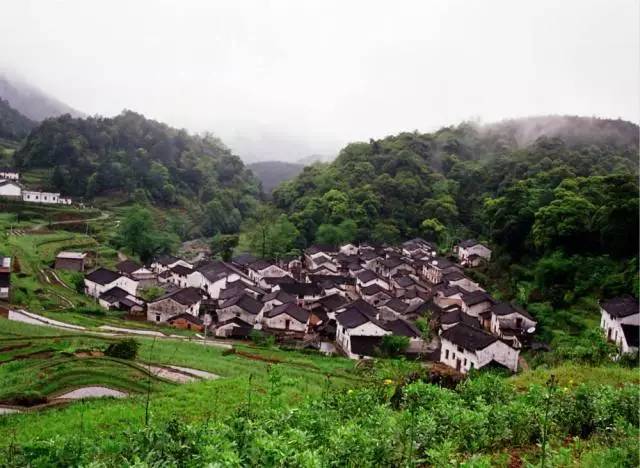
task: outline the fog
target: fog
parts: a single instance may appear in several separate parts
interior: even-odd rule
[[[87,114],[113,115],[125,108],[194,132],[212,131],[246,160],[284,159],[294,160],[314,154],[333,155],[347,142],[383,136],[405,130],[428,130],[470,119],[487,122],[512,117],[545,114],[569,114],[621,118],[637,122],[639,110],[640,54],[639,38],[640,4],[637,0],[417,1],[241,1],[44,1],[3,0],[1,9],[0,68],[19,76],[58,99]]]

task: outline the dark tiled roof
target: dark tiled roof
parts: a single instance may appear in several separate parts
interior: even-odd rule
[[[116,269],[121,272],[128,274],[130,274],[139,269],[143,266],[134,261],[130,260],[125,260],[121,262],[120,262],[116,265]]]
[[[458,246],[464,248],[468,248],[476,245],[480,243],[473,239],[468,239],[460,242],[459,242]]]
[[[190,306],[202,300],[202,296],[201,291],[197,288],[191,287],[187,287],[172,291],[150,302],[155,303],[164,300],[169,299],[169,298],[183,305]]]
[[[2,287],[6,288],[10,286],[10,273],[8,272],[0,272],[0,287]]]
[[[174,263],[179,260],[181,260],[179,258],[171,255],[163,255],[156,257],[153,262],[166,266],[170,264]]]
[[[479,327],[479,323],[477,318],[472,317],[458,309],[449,311],[443,313],[440,318],[440,323],[444,325],[452,325],[458,323],[464,323],[470,326],[477,328]]]
[[[116,280],[122,276],[120,274],[104,268],[99,268],[85,276],[85,280],[86,279],[95,283],[104,285],[112,282]]]
[[[385,302],[384,306],[389,308],[394,311],[400,313],[404,312],[408,307],[408,304],[399,299],[395,298],[393,298]]]
[[[393,278],[397,285],[403,288],[406,288],[413,285],[415,283],[413,279],[410,276],[406,275],[399,275],[401,276],[397,276],[393,277]]]
[[[453,271],[449,273],[448,273],[442,277],[447,281],[458,281],[464,279],[465,277],[463,273],[459,271]]]
[[[383,293],[389,296],[389,292],[376,283],[373,284],[360,289],[361,293],[365,296],[371,296],[379,293]]]
[[[381,264],[390,269],[397,267],[406,263],[399,257],[397,257],[393,256],[395,257],[390,257],[385,259],[381,261]]]
[[[363,312],[357,308],[349,308],[341,313],[337,315],[336,320],[339,324],[348,329],[355,328],[366,323],[376,320],[374,318]]]
[[[344,307],[345,311],[349,309],[354,308],[365,314],[370,317],[374,319],[377,314],[377,309],[367,302],[362,299],[357,300],[350,303]]]
[[[300,322],[305,323],[307,322],[309,315],[309,311],[305,310],[298,306],[294,303],[287,303],[275,307],[271,310],[265,313],[265,317],[272,318],[282,314],[286,314],[294,318]]]
[[[441,338],[449,341],[458,346],[470,351],[475,351],[483,349],[499,340],[494,336],[482,330],[482,329],[473,327],[464,323],[460,323],[442,332]]]
[[[295,279],[289,276],[283,276],[281,277],[269,277],[263,278],[263,281],[270,285],[292,284],[296,283]]]
[[[347,303],[345,298],[338,294],[334,294],[322,297],[316,302],[322,304],[328,311],[333,311],[337,309]]]
[[[520,307],[506,302],[502,302],[495,305],[491,308],[491,312],[497,316],[502,316],[509,315],[515,313],[519,314],[531,320],[535,320],[527,311]]]
[[[288,293],[296,295],[310,296],[314,296],[319,295],[321,291],[317,284],[313,283],[295,283],[288,283],[280,284],[280,289]]]
[[[194,271],[190,268],[186,267],[182,265],[177,265],[173,267],[172,266],[171,271],[174,273],[180,276],[187,276],[193,272]]]
[[[264,260],[260,259],[255,261],[248,265],[249,268],[255,271],[260,271],[265,269],[271,266],[272,264]]]
[[[116,302],[127,297],[129,293],[119,287],[114,287],[102,293],[99,298],[113,304]]]
[[[195,269],[210,281],[215,282],[232,274],[237,274],[240,276],[245,277],[247,276],[235,267],[222,261],[210,261],[200,265]]]
[[[411,323],[405,320],[397,319],[398,320],[389,321],[384,324],[384,327],[394,335],[401,336],[406,336],[412,338],[416,338],[421,336],[420,330],[419,330]]]
[[[487,293],[483,291],[477,290],[479,291],[474,291],[463,295],[462,298],[463,302],[469,306],[481,303],[487,301],[493,303],[495,302],[491,296]]]
[[[429,264],[430,265],[437,268],[441,269],[445,269],[456,265],[451,261],[443,257],[436,257],[430,261]]]
[[[171,317],[166,321],[170,323],[172,322],[181,319],[188,321],[197,325],[202,325],[204,324],[202,320],[200,318],[185,312],[184,312]]]
[[[356,278],[361,282],[365,283],[373,280],[379,277],[378,276],[375,272],[374,272],[370,270],[365,270],[357,274]]]
[[[601,307],[613,317],[617,318],[621,318],[638,313],[639,311],[638,304],[638,300],[630,296],[621,296],[601,302]]]
[[[248,312],[255,315],[259,313],[262,308],[263,304],[250,296],[246,294],[244,294],[230,299],[221,304],[220,308],[223,309],[235,305]]]
[[[379,336],[351,336],[350,339],[351,352],[358,355],[363,356],[375,356],[377,348],[379,348],[380,344],[383,338]]]
[[[265,295],[262,299],[263,304],[272,300],[277,300],[283,303],[288,303],[296,301],[296,297],[293,295],[286,292],[282,290],[278,290]]]
[[[639,347],[640,326],[636,325],[628,324],[623,324],[621,325],[624,336],[628,346],[633,347]]]

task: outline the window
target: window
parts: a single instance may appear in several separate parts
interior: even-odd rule
[[[156,314],[156,318],[155,316],[156,322],[158,322],[160,321],[160,314]]]
[[[457,351],[461,353],[463,352],[463,351],[462,347],[458,346],[457,347]]]
[[[465,357],[464,362],[465,367],[467,364],[467,360]]]
[[[448,359],[449,357],[449,352],[448,348],[445,352],[445,359]]]

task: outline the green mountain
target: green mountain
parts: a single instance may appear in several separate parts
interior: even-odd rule
[[[36,125],[36,123],[23,115],[9,105],[8,101],[0,98],[0,139],[13,140],[20,140],[28,135],[28,134]]]
[[[252,210],[260,193],[259,182],[237,157],[218,139],[211,135],[197,136],[150,119],[131,111],[124,111],[114,118],[92,117],[81,119],[66,115],[45,120],[33,130],[14,156],[15,165],[23,171],[35,171],[48,173],[43,185],[74,197],[89,200],[99,198],[109,203],[124,200],[152,203],[159,206],[189,208],[189,214],[202,229],[197,234],[237,232],[243,216]]]
[[[276,186],[283,182],[291,179],[298,175],[303,170],[304,166],[303,164],[292,163],[280,161],[266,161],[262,162],[257,162],[248,164],[249,169],[256,175],[261,182],[263,190],[266,194],[270,194]]]

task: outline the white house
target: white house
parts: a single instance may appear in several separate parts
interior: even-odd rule
[[[349,243],[348,244],[342,245],[339,250],[339,252],[345,255],[349,256],[353,255],[357,255],[359,250],[358,247],[353,244]]]
[[[455,271],[459,271],[459,267],[454,263],[443,257],[436,257],[426,262],[423,266],[422,274],[431,284],[439,284],[443,280],[443,276]]]
[[[20,199],[22,195],[22,189],[20,185],[16,182],[9,180],[2,180],[0,183],[0,196],[14,198]]]
[[[170,255],[163,255],[158,257],[153,260],[150,266],[151,270],[156,273],[160,273],[170,269],[178,265],[181,265],[188,268],[193,268],[193,265],[186,261],[177,257]]]
[[[219,261],[212,261],[199,266],[192,273],[188,275],[188,286],[195,287],[203,289],[211,298],[218,299],[221,290],[226,288],[227,284],[235,281],[242,280],[252,285],[252,280],[236,267],[225,262]]]
[[[218,322],[225,322],[234,318],[238,318],[244,322],[255,325],[257,317],[261,310],[263,305],[261,302],[246,294],[242,294],[223,302],[217,311]]]
[[[390,287],[388,281],[382,278],[373,271],[371,270],[365,270],[357,274],[356,279],[356,291],[360,292],[361,288],[367,287],[376,284],[382,288],[387,290],[391,288]]]
[[[277,278],[286,276],[290,276],[287,271],[274,264],[272,264],[263,260],[258,260],[247,266],[247,275],[260,286],[265,287],[269,286],[263,280],[266,278]]]
[[[491,315],[490,329],[492,333],[504,339],[511,340],[517,339],[518,337],[534,331],[537,323],[533,317],[525,310],[518,306],[503,302],[490,307]]]
[[[607,340],[614,342],[620,348],[621,353],[638,352],[638,330],[640,326],[640,314],[638,300],[630,296],[621,296],[601,302],[601,327],[606,335]]]
[[[125,310],[136,313],[142,311],[144,301],[129,293],[121,288],[117,286],[104,292],[99,296],[98,301],[101,306],[106,309],[116,309]]]
[[[345,310],[336,315],[336,342],[347,356],[352,359],[359,359],[369,357],[375,355],[375,348],[378,347],[383,336],[390,334],[390,331],[384,328],[381,323],[371,316],[362,311],[359,307],[350,306]]]
[[[262,328],[268,330],[279,332],[292,332],[298,334],[304,334],[307,328],[307,323],[310,315],[309,311],[303,309],[296,304],[291,302],[279,305],[264,313],[262,319]]]
[[[147,304],[147,320],[156,323],[164,323],[174,316],[184,313],[194,316],[198,316],[201,302],[203,297],[199,289],[189,287],[176,290],[164,295]]]
[[[136,280],[104,268],[99,268],[86,275],[84,280],[85,286],[85,294],[95,298],[95,299],[99,299],[100,295],[109,290],[117,286],[133,296],[135,296],[138,284]]]
[[[47,192],[33,191],[23,190],[22,195],[23,201],[36,203],[51,204],[59,204],[60,193]]]
[[[464,323],[460,323],[442,332],[440,336],[441,344],[440,361],[448,366],[453,368],[460,372],[465,373],[472,369],[479,369],[491,364],[497,364],[507,368],[513,372],[517,372],[519,352],[489,333],[481,329],[470,326]]]
[[[5,179],[13,180],[17,181],[19,178],[19,174],[16,170],[8,168],[4,167],[6,168],[0,168],[0,179]]]
[[[491,258],[492,251],[485,245],[472,239],[471,239],[460,242],[456,247],[457,255],[461,264],[469,266],[478,266],[483,260],[488,262]]]

